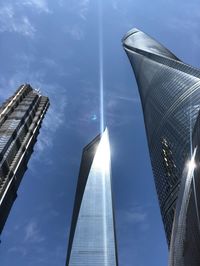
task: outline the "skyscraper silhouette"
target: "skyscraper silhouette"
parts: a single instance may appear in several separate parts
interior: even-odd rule
[[[27,164],[33,150],[33,147],[36,141],[42,121],[49,105],[49,100],[47,97],[41,96],[40,92],[32,89],[30,85],[22,85],[15,93],[15,94],[6,101],[0,108],[0,233],[1,233],[11,208],[17,195],[17,191],[24,173],[27,168]]]
[[[113,266],[118,265],[117,258],[115,227],[113,211],[111,179],[110,162],[110,148],[107,128],[102,134],[98,136],[89,144],[84,148],[82,158],[79,175],[76,192],[71,226],[68,247],[66,266]]]
[[[162,45],[146,34],[137,29],[133,29],[124,36],[123,41],[123,45],[134,71],[138,86],[143,109],[144,119],[151,161],[163,221],[168,242],[170,244],[172,228],[177,199],[183,170],[187,159],[191,157],[192,141],[192,134],[200,106],[200,71],[184,63]]]

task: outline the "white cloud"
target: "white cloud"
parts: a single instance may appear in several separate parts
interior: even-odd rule
[[[13,32],[18,33],[24,36],[33,37],[36,31],[35,27],[34,26],[30,20],[27,15],[27,9],[33,9],[40,13],[42,12],[45,13],[51,13],[51,11],[50,11],[46,0],[36,0],[10,1],[8,0],[6,4],[0,4],[0,32]]]
[[[36,30],[29,20],[27,16],[18,16],[16,15],[16,11],[13,5],[9,4],[2,6],[0,6],[0,32],[13,32],[21,34],[25,36],[33,37]]]
[[[37,150],[41,152],[42,151],[47,147],[52,147],[53,145],[53,137],[56,132],[58,129],[64,122],[65,117],[64,116],[64,111],[67,104],[67,98],[63,95],[57,95],[53,93],[55,95],[54,96],[51,94],[52,90],[51,86],[46,85],[46,87],[44,83],[44,86],[40,86],[41,88],[45,88],[45,90],[49,92],[45,93],[50,97],[50,105],[49,110],[48,110],[42,125],[43,133],[38,139],[37,146]],[[51,102],[51,97],[55,97],[53,98]]]
[[[26,6],[28,6],[32,8],[34,8],[39,12],[51,13],[51,11],[50,11],[46,0],[24,0],[22,3],[21,1],[18,3],[22,4],[21,3]]]
[[[26,225],[25,229],[25,233],[24,240],[26,242],[30,242],[39,243],[44,241],[46,239],[42,236],[41,235],[39,231],[38,225],[35,221],[31,221]]]

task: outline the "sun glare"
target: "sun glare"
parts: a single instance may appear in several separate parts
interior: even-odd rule
[[[95,165],[103,171],[104,170],[108,169],[110,162],[110,149],[109,140],[108,131],[106,127],[105,131],[104,131],[99,144],[97,150],[95,157]]]
[[[196,167],[195,159],[196,153],[197,148],[196,147],[194,151],[191,159],[188,163],[188,173],[193,173],[193,172]]]
[[[103,64],[104,66],[103,57],[103,29],[102,12],[102,1],[99,0],[99,80],[100,98],[100,132],[102,133],[104,129],[104,77]]]

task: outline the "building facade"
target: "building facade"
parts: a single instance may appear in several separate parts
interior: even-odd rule
[[[68,245],[67,259],[66,266],[72,266],[118,266],[114,216],[113,211],[111,178],[110,163],[110,149],[107,128],[102,135],[97,136],[91,143],[84,148],[83,152],[75,198],[74,207]]]
[[[17,191],[24,173],[27,168],[27,164],[33,150],[33,147],[36,141],[42,121],[49,105],[49,100],[47,97],[41,96],[39,92],[35,90],[29,85],[21,85],[12,97],[9,98],[0,108],[0,233],[2,232],[4,225],[17,195]]]
[[[146,34],[137,29],[133,29],[124,36],[123,41],[123,46],[127,54],[135,74],[139,90],[143,111],[144,119],[152,167],[164,226],[168,243],[170,243],[176,205],[183,170],[185,166],[185,161],[190,157],[192,134],[200,106],[200,71],[184,63],[162,45]]]
[[[192,137],[191,154],[185,164],[180,187],[180,191],[178,196],[176,209],[172,233],[170,248],[170,255],[169,266],[200,266],[200,195],[200,138],[200,115],[198,115],[197,120],[194,127]]]

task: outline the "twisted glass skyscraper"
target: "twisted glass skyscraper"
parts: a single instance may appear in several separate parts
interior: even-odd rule
[[[93,141],[84,148],[82,158],[76,193],[72,220],[68,246],[67,260],[66,265],[73,266],[118,266],[117,257],[115,227],[113,211],[111,182],[110,161],[110,148],[107,128],[102,135],[97,136]]]
[[[182,177],[179,195],[178,196],[173,226],[170,247],[170,255],[169,266],[200,266],[200,196],[200,152],[200,115],[198,115],[197,120],[194,127],[192,137],[192,141],[191,158],[187,160],[185,166]]]
[[[167,238],[169,244],[170,242],[176,204],[183,170],[186,159],[189,158],[192,150],[192,132],[198,113],[200,105],[200,71],[182,62],[178,58],[162,45],[146,34],[137,29],[133,29],[124,36],[123,41],[123,46],[128,56],[134,71],[138,86],[142,105],[150,155],[161,212]]]
[[[13,203],[17,195],[17,191],[23,175],[27,168],[27,164],[33,150],[33,147],[36,141],[43,118],[49,106],[49,99],[43,96],[29,85],[22,85],[15,93],[15,94],[6,101],[0,108],[0,233],[1,233]]]

